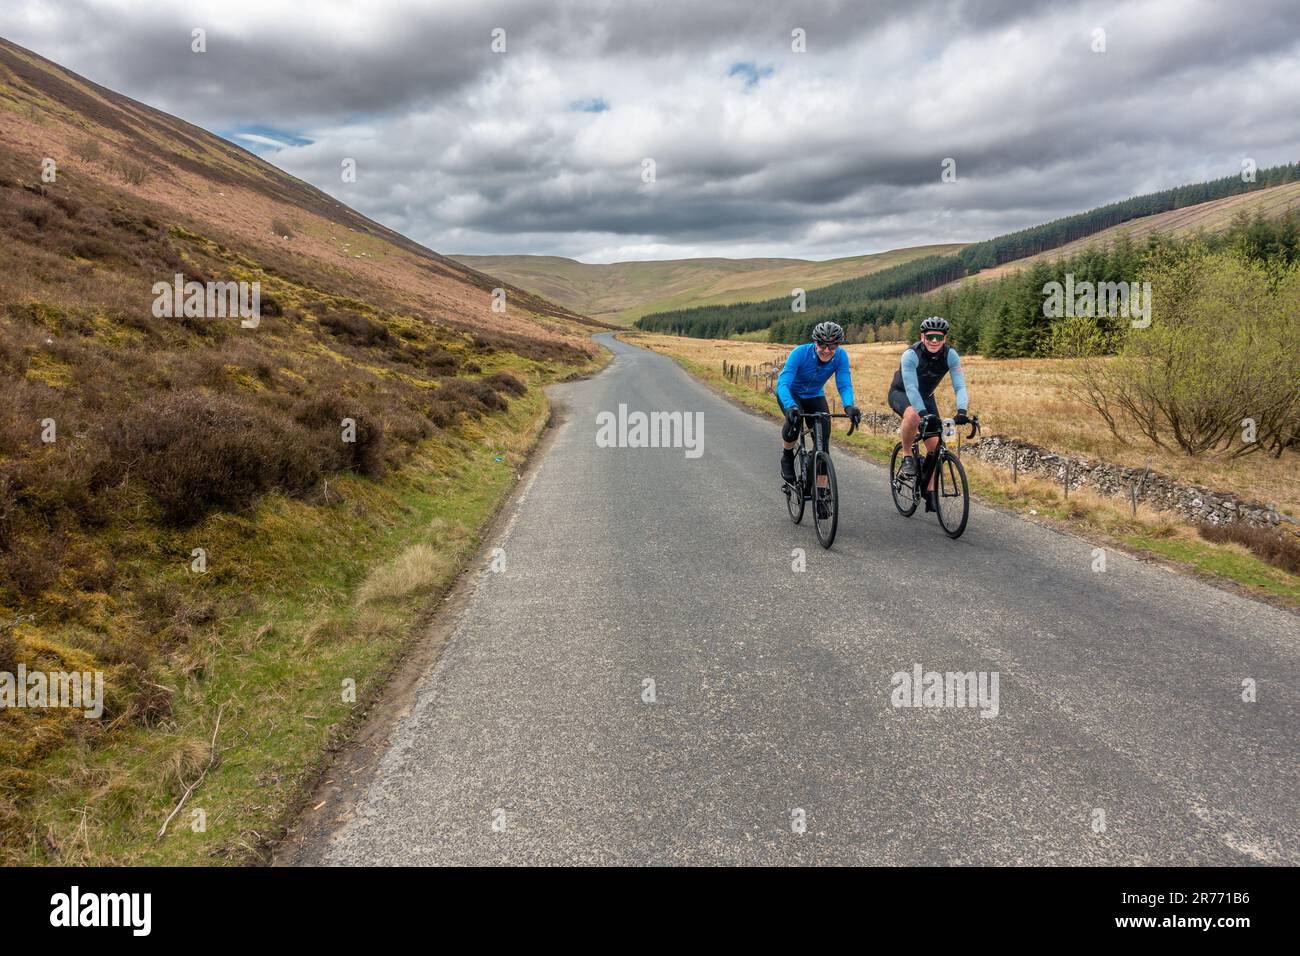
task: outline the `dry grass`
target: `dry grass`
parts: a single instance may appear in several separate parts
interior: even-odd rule
[[[450,563],[447,556],[427,544],[416,544],[392,560],[375,568],[361,585],[357,593],[358,602],[364,605],[405,598],[430,592],[443,578]]]
[[[1129,467],[1150,467],[1155,471],[1176,475],[1185,483],[1234,492],[1250,500],[1275,505],[1284,513],[1300,517],[1300,454],[1286,452],[1280,460],[1254,454],[1234,461],[1212,456],[1193,458],[1172,450],[1159,449],[1134,433],[1132,441],[1118,442],[1099,417],[1073,400],[1068,391],[1070,360],[1044,359],[997,360],[975,356],[962,359],[974,411],[979,415],[986,434],[1002,434],[1037,443],[1054,450],[1098,458]],[[791,346],[728,340],[707,340],[629,332],[628,340],[720,370],[722,361],[753,365],[784,360]],[[876,343],[847,346],[858,406],[887,412],[886,395],[906,343]],[[951,388],[945,383],[935,394],[942,412],[955,412]],[[827,385],[828,394],[835,395],[833,381]]]

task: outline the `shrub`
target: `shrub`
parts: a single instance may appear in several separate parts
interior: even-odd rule
[[[78,142],[73,148],[74,154],[79,158],[87,162],[97,162],[101,160],[103,156],[103,150],[101,145],[98,140],[89,137]]]
[[[1123,331],[1117,357],[1102,358],[1109,338],[1086,319],[1069,320],[1057,327],[1052,341],[1057,355],[1079,359],[1072,371],[1075,397],[1100,415],[1121,441],[1120,424],[1127,423],[1158,445],[1174,444],[1192,456],[1221,447],[1236,456],[1264,449],[1277,456],[1300,439],[1300,390],[1295,387],[1293,351],[1300,341],[1300,267],[1266,269],[1228,254],[1209,254],[1202,247],[1158,260],[1144,278],[1152,284],[1151,326]],[[1255,423],[1256,441],[1241,440],[1247,418]]]
[[[119,176],[128,184],[137,186],[143,184],[148,178],[151,169],[146,163],[135,160],[121,159],[113,163],[112,167]]]
[[[505,392],[517,397],[523,396],[527,391],[527,386],[508,372],[497,372],[482,379],[483,383],[499,392]]]
[[[1198,530],[1201,537],[1216,543],[1236,543],[1246,547],[1259,558],[1291,574],[1300,574],[1300,539],[1291,534],[1239,522],[1220,525],[1201,523]]]
[[[108,434],[117,472],[138,476],[162,507],[164,520],[173,524],[192,524],[214,507],[234,508],[247,505],[259,494],[274,489],[299,494],[314,485],[323,470],[315,446],[303,430],[237,398],[193,392],[155,396],[136,408]]]
[[[387,327],[373,321],[358,313],[350,312],[331,312],[322,316],[320,320],[321,325],[337,337],[356,345],[367,346],[390,343],[393,339]]]
[[[260,298],[261,317],[279,317],[283,315],[283,307],[279,300],[270,295],[263,293]]]
[[[384,424],[376,419],[364,404],[337,394],[320,394],[302,401],[294,408],[293,417],[300,425],[311,431],[313,443],[331,471],[350,469],[362,475],[375,476],[382,474],[385,463],[384,456],[387,446]],[[350,418],[355,424],[355,441],[344,443],[342,421]]]

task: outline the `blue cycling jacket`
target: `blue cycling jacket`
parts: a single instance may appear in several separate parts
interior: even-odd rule
[[[854,404],[850,369],[847,353],[840,347],[829,362],[820,362],[813,343],[807,343],[797,347],[791,352],[777,381],[777,395],[783,409],[788,409],[796,397],[801,399],[824,396],[824,384],[833,374],[842,402],[846,407]]]

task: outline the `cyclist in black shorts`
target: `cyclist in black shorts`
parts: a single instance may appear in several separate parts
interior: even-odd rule
[[[933,392],[943,378],[950,373],[957,403],[955,424],[968,424],[969,397],[959,356],[946,342],[950,327],[944,317],[930,316],[921,323],[921,339],[903,353],[888,394],[888,405],[902,419],[901,440],[903,449],[910,450],[924,422],[930,431],[935,427],[939,416]],[[909,453],[903,460],[899,473],[909,478],[915,475],[917,464]],[[937,436],[925,440],[927,452],[933,452],[939,442]],[[927,493],[926,510],[932,512],[932,496]],[[934,492],[934,479],[932,475],[928,492]]]

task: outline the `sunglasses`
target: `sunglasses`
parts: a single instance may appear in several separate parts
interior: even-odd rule
[[[834,343],[814,343],[816,348],[819,350],[826,351],[826,350],[833,351],[837,349],[838,345]]]
[[[927,333],[922,336],[926,341],[935,342],[942,342],[946,337],[946,333],[939,332],[935,333]]]

